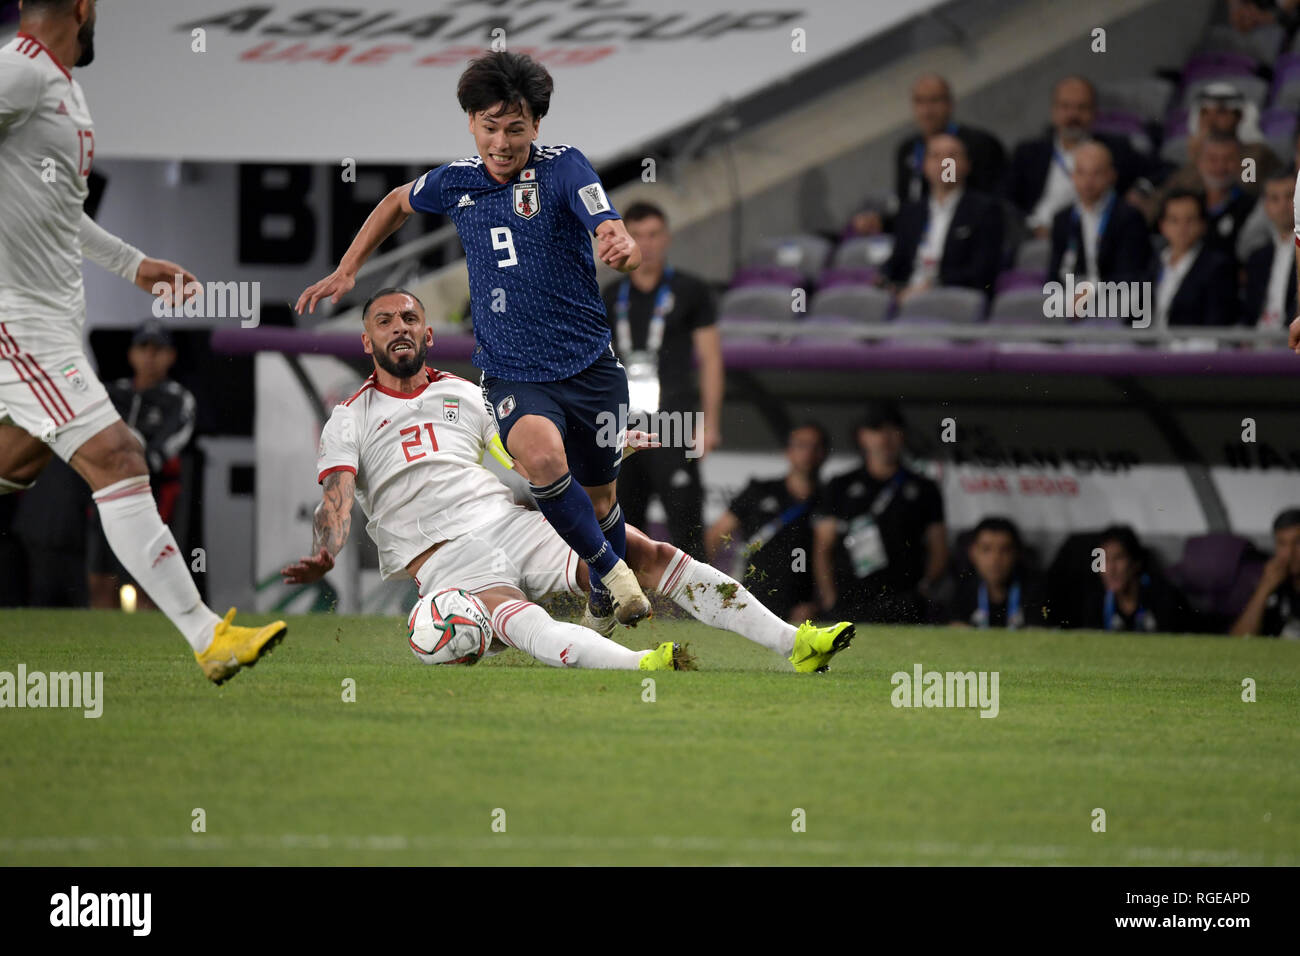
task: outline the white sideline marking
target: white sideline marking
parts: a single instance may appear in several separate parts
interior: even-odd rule
[[[384,851],[453,850],[496,851],[500,850],[601,851],[664,850],[690,852],[729,852],[804,855],[910,856],[1001,862],[1069,863],[1073,858],[1089,858],[1086,848],[1048,845],[1011,845],[922,842],[852,843],[811,839],[795,834],[783,839],[729,839],[702,837],[662,837],[508,836],[456,837],[388,835],[335,836],[326,834],[165,837],[134,838],[114,836],[0,838],[0,853],[98,852],[133,849],[192,852],[238,849],[261,850]],[[1300,858],[1284,854],[1244,853],[1240,851],[1138,846],[1113,849],[1100,856],[1126,862],[1207,865],[1300,865]]]

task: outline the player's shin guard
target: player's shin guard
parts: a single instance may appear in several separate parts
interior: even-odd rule
[[[203,652],[211,641],[214,627],[220,619],[203,602],[172,534],[162,521],[151,493],[148,476],[137,476],[107,486],[94,494],[104,532],[110,547],[123,566],[185,637],[195,651]]]
[[[551,666],[597,669],[617,669],[636,670],[645,651],[632,651],[583,627],[553,620],[541,607],[526,601],[509,601],[498,606],[491,617],[495,636],[510,645]]]
[[[698,620],[711,626],[731,631],[782,655],[789,655],[793,648],[796,628],[780,619],[760,603],[746,588],[716,568],[693,559],[678,549],[657,586],[660,593],[668,597]]]
[[[570,473],[566,473],[563,477],[546,486],[529,485],[543,515],[555,530],[588,566],[590,571],[597,577],[608,574],[621,559],[602,531],[590,499],[584,490],[574,482]]]

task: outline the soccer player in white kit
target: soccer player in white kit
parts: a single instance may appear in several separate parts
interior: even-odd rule
[[[678,669],[691,661],[683,649],[667,641],[652,651],[632,651],[586,627],[554,620],[533,601],[563,591],[583,596],[591,584],[587,568],[543,516],[515,503],[508,488],[480,463],[498,433],[478,385],[424,365],[433,336],[420,301],[405,289],[384,289],[363,306],[363,346],[376,368],[357,393],[335,408],[322,432],[317,459],[318,482],[324,489],[314,520],[313,553],[281,571],[287,584],[309,583],[327,574],[347,539],[354,495],[368,518],[367,531],[378,547],[381,574],[387,579],[409,574],[424,595],[453,585],[477,596],[489,611],[495,638],[553,666],[645,670]],[[702,622],[737,633],[789,658],[797,671],[824,670],[834,654],[848,646],[855,628],[848,621],[820,629],[809,623],[796,629],[769,611],[738,582],[672,546],[652,540],[629,525],[627,561],[643,587],[654,587]]]
[[[29,488],[55,452],[90,484],[108,542],[121,563],[186,638],[207,678],[219,684],[256,661],[285,635],[284,622],[253,628],[233,625],[233,608],[223,621],[203,603],[173,536],[158,514],[141,445],[120,418],[81,346],[86,307],[80,262],[84,256],[148,291],[158,282],[170,286],[177,274],[194,283],[194,276],[172,262],[151,258],[96,225],[82,210],[95,149],[95,132],[85,97],[69,69],[89,65],[94,55],[95,0],[24,0],[18,36],[0,49],[0,495]]]

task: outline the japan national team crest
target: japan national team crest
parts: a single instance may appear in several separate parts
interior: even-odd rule
[[[539,191],[538,184],[532,181],[517,183],[513,186],[513,207],[516,214],[525,219],[533,219],[537,214],[540,207]]]
[[[497,415],[498,419],[508,418],[514,410],[516,405],[515,398],[513,395],[508,395],[497,404]]]
[[[457,423],[459,419],[459,398],[445,398],[443,401],[443,413],[444,421],[451,423]]]

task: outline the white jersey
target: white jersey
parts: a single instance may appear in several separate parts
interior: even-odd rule
[[[143,254],[98,229],[83,212],[95,149],[94,125],[80,85],[38,40],[21,32],[0,51],[0,319],[15,321],[52,318],[70,322],[58,330],[64,339],[71,333],[79,343],[85,308],[82,267],[83,254],[117,273],[133,278]]]
[[[356,497],[368,519],[367,532],[378,547],[381,573],[386,579],[404,575],[407,564],[435,543],[451,540],[508,517],[518,509],[508,488],[481,463],[484,454],[497,429],[477,385],[448,373],[426,368],[428,383],[414,394],[401,394],[379,386],[373,373],[355,395],[335,408],[322,431],[317,462],[318,484],[330,474],[344,469],[356,475]]]

